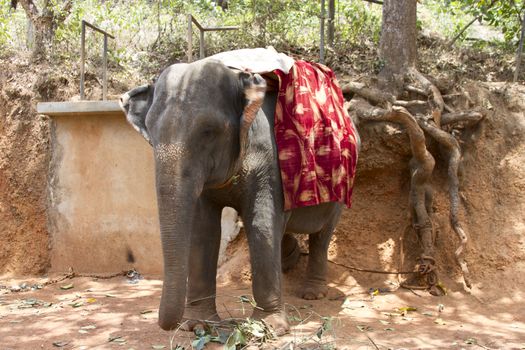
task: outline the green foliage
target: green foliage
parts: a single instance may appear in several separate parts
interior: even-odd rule
[[[481,20],[501,30],[507,43],[515,44],[519,39],[521,24],[521,20],[525,14],[525,0],[463,0],[459,1],[455,0],[447,0],[446,2],[451,12],[460,11],[467,12],[475,17],[479,16]]]
[[[9,51],[18,49],[22,46],[25,46],[26,22],[25,14],[21,11],[16,11],[11,8],[11,0],[0,0],[0,52]]]
[[[329,332],[333,331],[333,326],[332,321],[333,323],[333,318],[331,317],[322,317],[321,320],[322,320],[322,324],[319,328],[316,333],[316,336],[321,340],[323,336],[324,335],[325,335]]]
[[[11,37],[8,28],[8,23],[10,15],[10,11],[9,7],[10,2],[7,0],[0,0],[0,49],[2,49],[11,39]]]
[[[56,24],[52,53],[53,59],[78,60],[80,53],[80,42],[81,20],[86,20],[114,35],[118,39],[110,41],[110,67],[120,66],[129,69],[139,68],[153,71],[170,63],[185,60],[187,43],[187,14],[191,13],[204,27],[239,26],[239,30],[233,31],[209,32],[205,33],[206,54],[210,55],[221,51],[249,47],[274,46],[277,50],[286,51],[295,46],[310,51],[317,51],[319,46],[320,2],[309,0],[229,0],[229,9],[225,11],[212,0],[136,0],[132,2],[116,1],[85,0],[74,2],[65,20]],[[378,41],[380,30],[381,6],[365,4],[362,0],[338,0],[336,12],[336,45]],[[9,0],[0,0],[0,44],[21,48],[25,46],[27,25],[24,12],[20,7],[14,14],[9,9]],[[102,35],[88,29],[86,39],[88,63],[95,67],[101,67]],[[53,13],[62,13],[65,0],[50,0],[49,5]],[[193,35],[193,55],[198,58],[199,46],[199,32],[194,26]]]
[[[432,32],[439,33],[446,38],[452,39],[468,22],[471,18],[470,14],[460,9],[457,9],[452,12],[447,1],[439,0],[426,0],[424,3],[424,9],[420,8],[418,15],[418,21],[420,23],[420,29]]]
[[[336,19],[336,23],[338,23],[337,31],[339,36],[338,40],[343,42],[358,43],[362,43],[365,41],[371,41],[378,44],[381,30],[381,20],[382,16],[381,11],[381,6],[373,4],[367,4],[362,1],[338,1],[339,13]]]

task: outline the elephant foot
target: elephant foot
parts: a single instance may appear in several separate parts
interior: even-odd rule
[[[283,310],[272,312],[266,312],[259,309],[255,309],[251,317],[256,320],[261,320],[270,326],[271,326],[276,335],[279,336],[283,335],[289,332],[290,328],[287,317],[286,312]]]
[[[311,283],[307,282],[304,287],[303,291],[302,292],[302,298],[308,300],[317,300],[322,299],[326,297],[328,293],[328,289],[325,283]]]
[[[217,313],[215,306],[212,307],[210,306],[205,307],[193,306],[188,305],[185,310],[183,318],[181,322],[181,329],[187,331],[194,331],[205,328],[206,321],[221,322],[220,318]]]
[[[301,252],[298,244],[296,238],[289,234],[286,234],[283,238],[282,247],[281,264],[281,268],[283,272],[287,272],[297,265],[301,255]]]

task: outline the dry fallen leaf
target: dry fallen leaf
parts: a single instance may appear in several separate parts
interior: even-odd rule
[[[108,342],[113,342],[122,344],[126,342],[126,340],[121,336],[111,336],[108,338]]]
[[[70,304],[73,308],[77,308],[84,305],[84,303],[80,301],[78,302],[76,302],[72,304]]]
[[[363,332],[366,331],[373,331],[373,328],[367,325],[357,325],[356,327],[361,331]]]
[[[352,310],[361,308],[365,308],[366,306],[362,301],[356,300],[350,300],[347,297],[341,306],[343,308]]]
[[[69,344],[69,342],[67,341],[57,341],[52,344],[56,347],[63,347]]]
[[[438,324],[439,325],[446,325],[446,323],[443,319],[439,318],[438,317],[435,321],[434,319],[434,323]]]
[[[81,327],[81,329],[88,330],[94,329],[98,328],[94,325],[89,325]]]

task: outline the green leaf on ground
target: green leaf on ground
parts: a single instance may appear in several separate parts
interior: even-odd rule
[[[246,344],[246,339],[244,335],[239,329],[235,328],[235,329],[229,337],[225,344],[225,350],[236,350],[237,345],[241,345],[241,346]]]
[[[60,289],[64,290],[68,290],[74,288],[74,285],[72,284],[66,284],[68,285],[64,285],[60,286]]]
[[[397,309],[398,311],[403,312],[417,311],[417,308],[408,306],[404,307],[402,307]]]
[[[205,346],[206,344],[210,342],[210,336],[208,335],[204,336],[202,336],[192,342],[192,347],[196,349],[197,350],[202,350]]]

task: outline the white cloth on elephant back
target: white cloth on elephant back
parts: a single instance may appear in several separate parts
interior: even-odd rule
[[[294,59],[282,53],[278,53],[273,47],[270,46],[265,48],[242,49],[224,52],[211,56],[205,59],[213,59],[218,60],[227,66],[241,70],[261,74],[275,71],[276,69],[288,74],[295,62]]]

